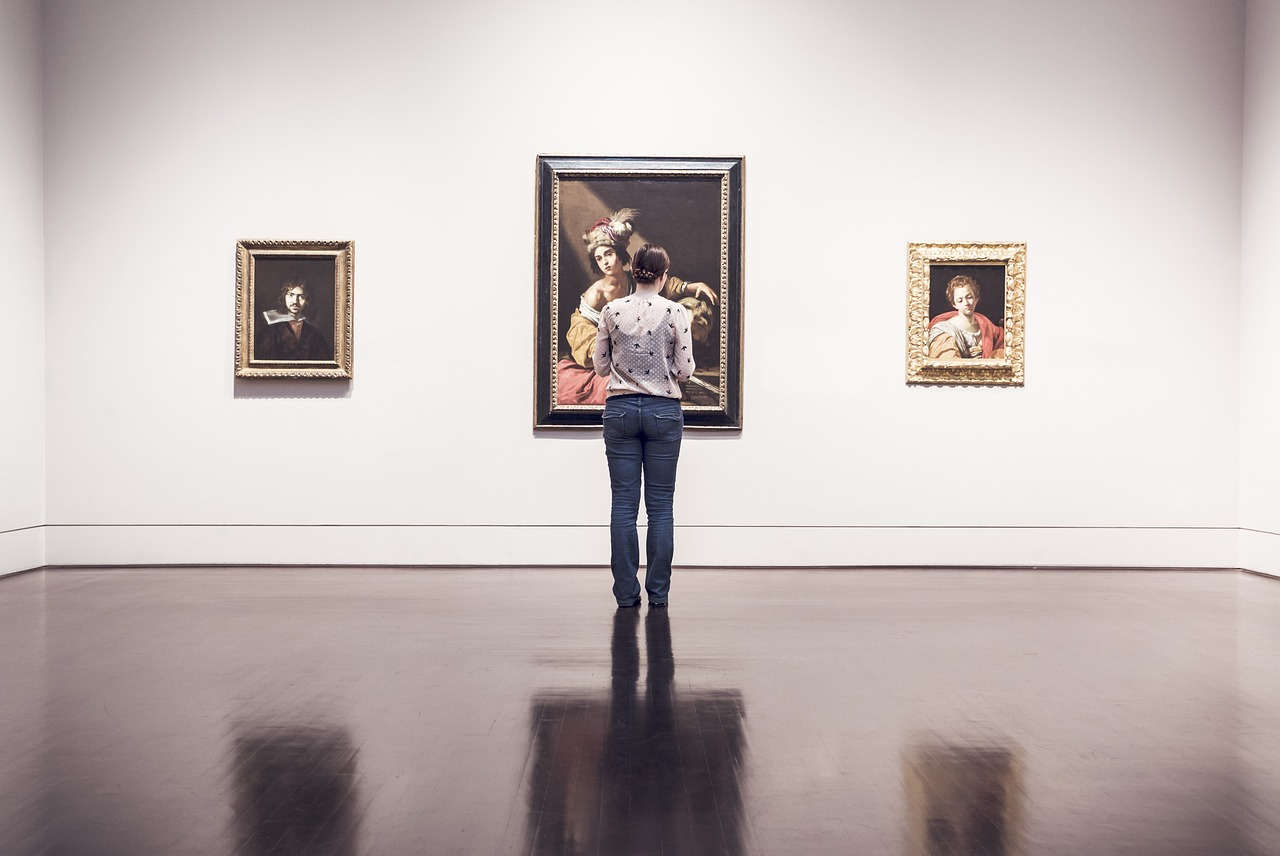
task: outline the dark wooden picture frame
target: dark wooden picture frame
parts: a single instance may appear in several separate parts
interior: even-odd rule
[[[543,156],[537,157],[535,427],[599,428],[603,409],[603,382],[595,379],[588,354],[594,335],[589,314],[578,311],[584,294],[598,276],[582,236],[601,220],[627,208],[634,211],[634,231],[629,238],[630,253],[646,243],[661,244],[671,254],[672,296],[688,307],[698,332],[695,342],[698,370],[684,386],[683,408],[687,428],[740,429],[742,424],[742,282],[744,158],[738,157],[633,157]],[[569,342],[571,328],[578,330],[573,347]]]

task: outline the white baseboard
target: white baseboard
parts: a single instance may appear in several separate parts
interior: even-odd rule
[[[1280,578],[1280,534],[1250,529],[1240,529],[1240,567],[1256,573]]]
[[[35,526],[0,533],[0,576],[42,567],[46,564],[46,531],[44,526]]]
[[[1059,527],[1029,528],[676,526],[676,564],[687,567],[858,567],[915,566],[968,567],[1166,567],[1241,568],[1241,530],[1230,528],[1115,528]],[[245,526],[47,525],[45,559],[49,566],[92,565],[534,565],[607,565],[609,545],[607,526]]]

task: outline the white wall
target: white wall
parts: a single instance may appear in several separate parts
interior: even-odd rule
[[[1276,488],[1276,475],[1280,470],[1280,448],[1275,440],[1280,426],[1280,394],[1275,375],[1275,319],[1280,316],[1280,290],[1276,283],[1274,249],[1280,224],[1280,9],[1275,2],[1250,0],[1247,11],[1248,34],[1246,51],[1243,222],[1240,346],[1240,458],[1241,486],[1242,566],[1280,575],[1280,492]]]
[[[601,563],[607,551],[607,486],[599,435],[531,431],[534,154],[746,155],[746,427],[739,436],[689,436],[680,469],[678,560],[685,563],[1238,565],[1238,346],[1244,2],[1148,0],[1030,5],[1018,2],[655,2],[626,15],[589,15],[582,3],[227,2],[49,0],[47,7],[48,562],[248,562]],[[907,388],[904,379],[905,253],[908,241],[1027,241],[1028,249],[1027,387],[1020,389]],[[356,380],[348,386],[233,381],[234,247],[237,238],[354,238]],[[665,103],[670,120],[657,128],[628,121],[628,107],[644,97]],[[289,480],[268,466],[287,451],[301,465]],[[647,18],[656,32],[647,51],[638,30]]]
[[[38,0],[0,0],[0,201],[0,234],[5,235],[4,274],[0,279],[0,311],[4,332],[0,339],[0,361],[6,368],[0,419],[0,575],[44,564],[45,483],[44,464],[45,434],[45,356],[43,274],[42,132],[40,14]]]

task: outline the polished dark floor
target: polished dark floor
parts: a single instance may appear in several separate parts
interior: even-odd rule
[[[1252,856],[1280,855],[1280,581],[1227,572],[676,571],[669,610],[614,610],[607,570],[52,570],[0,579],[0,854],[176,855],[181,854],[666,854],[786,854]]]

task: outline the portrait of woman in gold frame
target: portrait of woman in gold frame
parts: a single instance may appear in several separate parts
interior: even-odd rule
[[[917,384],[985,385],[1024,385],[1024,362],[1026,247],[1025,243],[911,243],[908,252],[907,382]]]

